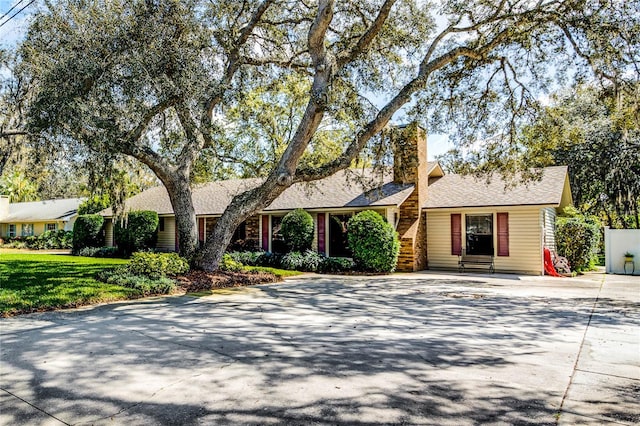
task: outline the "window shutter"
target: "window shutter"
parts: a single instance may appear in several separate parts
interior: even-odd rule
[[[261,248],[265,251],[269,251],[269,238],[270,234],[269,223],[269,216],[267,215],[262,215],[262,246]]]
[[[451,214],[451,255],[462,255],[462,234],[461,230],[462,226],[461,221],[461,214]]]
[[[498,249],[497,256],[509,256],[509,232],[508,217],[508,213],[505,212],[501,213],[497,213]]]
[[[318,213],[317,215],[318,245],[318,252],[324,255],[326,247],[326,240],[325,217],[325,213]]]
[[[198,236],[199,240],[201,243],[204,242],[204,218],[199,218],[198,223]]]

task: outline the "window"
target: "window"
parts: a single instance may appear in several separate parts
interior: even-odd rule
[[[22,224],[22,228],[21,235],[24,236],[33,236],[34,232],[34,228],[33,224]]]
[[[57,229],[57,223],[47,223],[46,226],[46,231],[56,231]]]
[[[164,217],[160,217],[159,220],[159,232],[164,232],[165,230],[165,219]]]
[[[348,246],[347,229],[347,222],[352,217],[352,213],[347,214],[329,214],[329,255],[333,257],[351,257],[352,253]]]
[[[12,237],[16,237],[17,235],[16,225],[14,224],[9,224],[8,227],[8,236],[12,238]]]
[[[487,255],[494,255],[493,242],[493,214],[484,214],[482,215],[466,215],[466,254]]]
[[[284,216],[271,216],[271,251],[274,253],[287,253],[287,247],[283,236],[281,232],[281,228],[282,220]]]

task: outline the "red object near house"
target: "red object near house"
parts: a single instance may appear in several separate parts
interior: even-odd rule
[[[551,253],[549,249],[545,247],[544,250],[544,266],[545,274],[548,275],[556,277],[560,277],[563,276],[559,274],[556,270],[553,264],[553,262],[551,258]]]

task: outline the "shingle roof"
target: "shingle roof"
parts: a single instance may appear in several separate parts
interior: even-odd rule
[[[560,205],[562,199],[567,173],[567,166],[556,166],[543,169],[542,179],[519,183],[511,187],[505,183],[500,176],[492,176],[488,184],[486,178],[479,178],[454,174],[448,174],[434,180],[430,183],[425,207],[430,209],[439,208],[528,205]]]
[[[312,209],[356,207],[367,207],[399,205],[410,195],[414,185],[402,185],[393,183],[390,175],[385,175],[380,183],[380,178],[376,181],[372,172],[368,170],[359,174],[360,178],[352,177],[353,171],[341,171],[330,177],[311,183],[295,184],[283,192],[265,211],[289,210],[297,208]],[[221,215],[235,195],[260,184],[261,179],[237,179],[209,183],[194,188],[192,196],[196,215]],[[147,190],[127,200],[125,206],[126,210],[154,210],[161,215],[174,213],[165,186],[158,186]],[[110,208],[101,213],[106,216],[113,215]],[[374,188],[364,192],[363,186],[368,189],[374,186]],[[434,167],[429,162],[430,170]],[[376,185],[370,184],[377,181]]]
[[[80,203],[85,199],[81,198],[71,198],[69,199],[59,199],[29,202],[13,203],[9,203],[9,212],[8,216],[4,218],[0,218],[0,222],[29,222],[67,220],[72,216],[76,214]]]

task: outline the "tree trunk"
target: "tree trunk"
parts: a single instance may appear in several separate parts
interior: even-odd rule
[[[179,252],[181,256],[191,261],[198,248],[198,236],[196,216],[192,198],[192,193],[188,177],[184,177],[178,172],[164,179],[163,182],[168,192],[175,216],[179,248]]]
[[[217,221],[211,235],[207,240],[204,246],[197,254],[193,263],[196,268],[208,271],[213,271],[217,269],[236,229],[243,221],[267,206],[285,190],[289,186],[278,184],[276,177],[270,176],[262,185],[254,189],[248,191],[235,197],[223,214]]]

